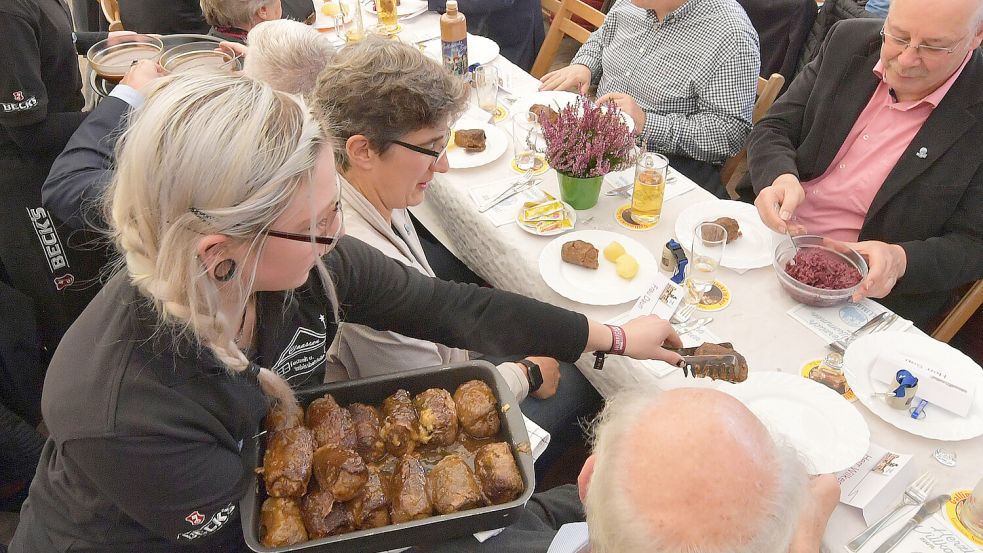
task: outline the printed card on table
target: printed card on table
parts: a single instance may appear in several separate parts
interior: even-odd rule
[[[865,520],[869,524],[875,522],[892,508],[903,494],[905,488],[913,482],[917,476],[917,469],[912,461],[912,456],[889,451],[879,445],[871,443],[867,454],[851,467],[836,474],[841,487],[841,502],[861,509]]]
[[[787,313],[791,317],[828,342],[844,339],[867,322],[879,314],[890,310],[873,301],[866,299],[856,303],[848,303],[837,306],[822,308],[799,304],[791,308]],[[912,326],[911,322],[900,318],[889,327],[893,331],[901,331],[906,330]]]

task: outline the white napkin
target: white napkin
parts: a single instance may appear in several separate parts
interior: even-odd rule
[[[979,552],[983,551],[979,545],[975,545],[958,531],[940,510],[928,518],[915,528],[900,542],[891,550],[898,553],[913,552],[924,553]],[[902,511],[902,515],[882,530],[857,553],[872,553],[907,522],[912,518],[917,511],[917,505]]]
[[[820,308],[799,304],[790,309],[787,314],[822,338],[828,343],[845,338],[875,316],[889,310],[868,298],[856,303],[848,303],[832,307]],[[911,321],[898,317],[891,325],[880,330],[904,331],[914,326]]]
[[[542,196],[538,186],[534,186],[501,202],[487,211],[483,213],[497,228],[515,222],[516,214],[525,201],[535,201]],[[508,178],[494,181],[490,183],[469,189],[469,194],[478,209],[489,202],[507,189],[519,179],[519,174]]]

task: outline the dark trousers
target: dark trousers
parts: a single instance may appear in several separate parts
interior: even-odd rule
[[[681,156],[673,155],[667,155],[671,168],[678,171],[692,180],[701,187],[718,197],[724,199],[729,199],[726,189],[721,180],[718,167],[709,163]]]

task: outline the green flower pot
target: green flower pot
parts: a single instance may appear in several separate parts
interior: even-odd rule
[[[603,175],[595,177],[583,178],[574,177],[558,172],[561,199],[577,210],[584,210],[589,209],[595,206],[598,200],[603,179]]]

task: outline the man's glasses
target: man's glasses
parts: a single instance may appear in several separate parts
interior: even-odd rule
[[[901,52],[910,47],[914,49],[917,54],[923,57],[940,57],[954,53],[957,48],[965,38],[965,36],[957,42],[955,46],[949,47],[933,46],[922,44],[916,45],[912,45],[910,41],[893,35],[887,32],[882,28],[880,32],[883,41],[890,46],[901,49]]]
[[[443,148],[439,151],[432,150],[424,147],[397,140],[392,140],[393,143],[415,152],[430,156],[434,158],[429,167],[433,171],[436,165],[446,154],[450,143],[449,137]]]

